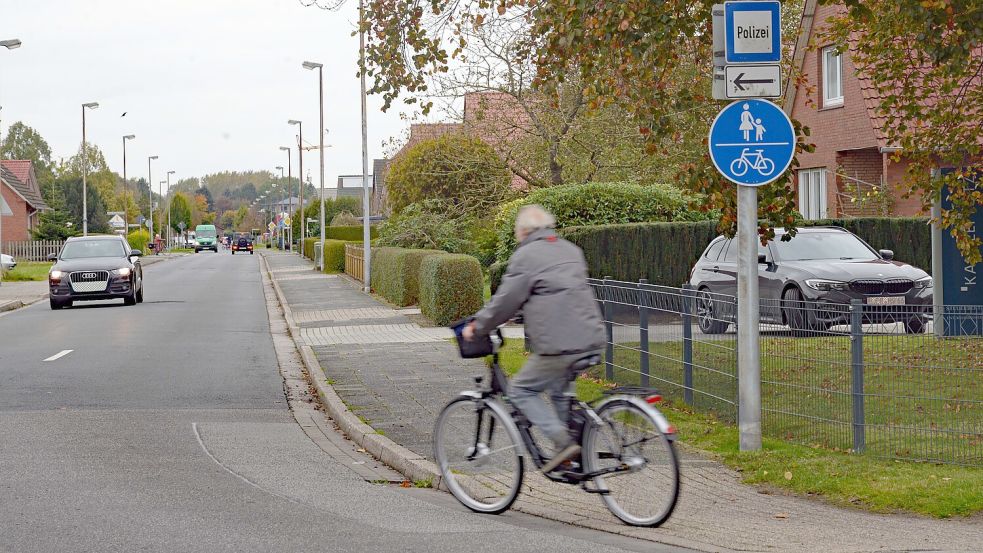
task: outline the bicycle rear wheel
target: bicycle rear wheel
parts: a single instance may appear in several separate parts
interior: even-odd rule
[[[475,512],[497,514],[507,510],[518,496],[522,482],[524,469],[521,442],[513,421],[498,404],[461,395],[443,409],[436,422],[434,437],[435,458],[446,486],[461,503]]]
[[[680,484],[678,462],[673,444],[661,430],[651,415],[644,409],[627,399],[615,399],[601,406],[597,413],[604,423],[599,426],[592,426],[584,440],[584,461],[587,472],[620,467],[628,469],[593,478],[597,489],[605,491],[601,496],[609,510],[625,523],[636,526],[655,527],[665,522],[671,515],[677,502]]]

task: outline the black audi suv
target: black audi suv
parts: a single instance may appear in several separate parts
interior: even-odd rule
[[[141,250],[131,249],[126,240],[119,236],[69,237],[59,254],[48,257],[55,262],[48,274],[50,308],[55,310],[72,306],[73,302],[122,298],[125,305],[133,305],[143,301],[143,275],[139,258],[142,254]]]
[[[893,260],[893,252],[889,250],[876,251],[857,236],[840,227],[809,227],[800,229],[791,241],[780,241],[785,230],[777,229],[775,240],[758,249],[760,312],[761,322],[787,325],[797,331],[824,331],[835,325],[848,324],[850,319],[849,306],[852,300],[859,299],[864,303],[864,323],[902,322],[907,333],[923,333],[932,308],[933,280],[926,272],[911,265]],[[697,312],[701,331],[707,334],[723,333],[736,316],[734,298],[737,292],[737,241],[720,236],[711,242],[691,271],[690,283],[697,291]]]

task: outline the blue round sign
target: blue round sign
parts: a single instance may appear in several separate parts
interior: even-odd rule
[[[733,102],[719,113],[711,126],[708,145],[711,158],[715,166],[722,175],[739,185],[758,186],[770,183],[780,177],[788,168],[794,156],[795,136],[791,121],[782,109],[770,101],[757,99],[747,99]]]

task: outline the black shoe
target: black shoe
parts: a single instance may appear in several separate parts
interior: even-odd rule
[[[574,458],[580,454],[581,450],[581,446],[576,443],[569,445],[560,451],[543,466],[542,470],[543,474],[551,472],[561,465],[564,462]]]

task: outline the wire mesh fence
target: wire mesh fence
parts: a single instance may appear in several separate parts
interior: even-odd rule
[[[760,324],[762,419],[764,434],[798,443],[887,457],[983,466],[983,306],[944,306],[936,315],[930,307],[868,305],[858,301],[851,304],[819,304],[802,301],[761,300],[762,318],[784,324]],[[664,394],[729,421],[737,421],[737,382],[736,297],[723,294],[629,282],[594,279],[590,282],[604,315],[608,341],[604,365],[598,368],[598,376],[620,384],[652,386]]]

